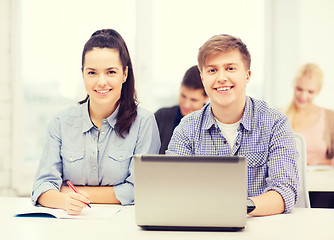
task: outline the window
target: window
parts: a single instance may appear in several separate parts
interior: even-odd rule
[[[260,87],[264,80],[264,0],[238,0],[234,1],[222,0],[166,0],[162,1],[146,0],[128,0],[124,1],[112,0],[74,0],[70,1],[21,0],[20,4],[21,18],[21,45],[22,67],[21,78],[23,97],[22,115],[23,133],[22,138],[23,160],[15,166],[14,179],[22,189],[18,189],[21,194],[30,194],[31,186],[45,141],[46,128],[48,123],[57,112],[81,100],[86,96],[83,86],[81,72],[81,56],[83,45],[95,30],[105,28],[114,28],[123,36],[128,46],[133,63],[139,100],[143,106],[152,111],[164,106],[169,106],[176,103],[181,80],[186,70],[197,63],[197,50],[207,39],[216,34],[227,33],[240,37],[248,46],[252,57],[252,77],[248,89],[249,94],[258,98],[262,98],[262,88]]]

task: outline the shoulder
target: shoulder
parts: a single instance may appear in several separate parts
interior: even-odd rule
[[[334,127],[331,126],[334,126],[334,111],[333,111],[329,109],[324,109],[326,121],[327,126],[330,126],[332,128],[334,128]]]
[[[59,119],[65,120],[65,119],[73,117],[78,117],[82,115],[82,110],[83,106],[81,105],[75,105],[68,107],[59,111],[55,114],[54,118]]]
[[[48,122],[47,130],[49,134],[53,133],[54,134],[61,132],[68,132],[74,129],[74,128],[79,130],[83,123],[82,118],[82,110],[81,105],[76,105],[64,109],[56,113],[49,123]],[[87,110],[87,115],[88,113],[88,108]]]
[[[154,114],[150,111],[146,109],[139,106],[137,108],[137,115],[136,119],[138,120],[149,119],[154,118]]]
[[[69,107],[62,110],[57,113],[56,113],[55,117],[63,119],[71,118],[76,117],[81,117],[83,112],[83,111],[87,111],[88,113],[88,109],[87,105],[83,104],[79,105],[78,103],[78,105],[74,105]]]
[[[157,110],[154,114],[156,117],[164,117],[172,115],[176,115],[178,109],[178,105],[175,106],[162,108],[161,108]]]
[[[256,99],[249,97],[249,101],[252,113],[253,113],[253,117],[256,119],[266,118],[274,120],[277,119],[284,119],[288,117],[281,111],[275,108],[270,107],[265,101]]]
[[[211,104],[209,103],[207,103],[202,109],[195,111],[183,117],[179,125],[183,126],[187,128],[197,128],[195,129],[206,128],[206,129],[210,128],[213,123],[213,116],[211,110]]]
[[[283,129],[289,125],[289,121],[287,117],[284,113],[277,109],[270,107],[265,101],[259,100],[249,97],[247,97],[246,107],[242,121],[242,123],[246,129],[250,130],[270,132],[275,131],[275,128],[283,128],[279,126],[284,126]]]
[[[61,124],[73,125],[74,126],[81,122],[78,120],[82,120],[84,113],[84,111],[88,112],[87,106],[79,105],[73,105],[73,106],[66,108],[56,113],[51,122],[58,122]]]
[[[329,109],[324,109],[326,116],[330,118],[334,119],[334,111],[333,111]]]

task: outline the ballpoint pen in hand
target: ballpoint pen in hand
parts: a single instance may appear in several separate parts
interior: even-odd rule
[[[66,182],[69,187],[76,193],[79,193],[80,194],[73,184],[69,181]],[[91,207],[88,203],[87,206],[91,208]]]

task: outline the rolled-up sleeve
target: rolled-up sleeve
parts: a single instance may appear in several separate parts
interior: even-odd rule
[[[59,122],[56,117],[48,126],[47,131],[47,138],[46,143],[43,150],[33,186],[32,194],[31,197],[33,205],[36,205],[40,195],[47,191],[52,189],[59,190],[61,186],[62,182],[62,162],[60,156],[60,148],[61,142],[59,134]]]
[[[298,154],[294,137],[292,129],[286,117],[279,120],[274,126],[272,132],[272,137],[270,143],[269,149],[268,164],[268,177],[266,178],[267,186],[265,191],[274,190],[278,192],[282,197],[284,201],[285,205],[285,213],[289,213],[297,201],[299,182],[297,163]]]

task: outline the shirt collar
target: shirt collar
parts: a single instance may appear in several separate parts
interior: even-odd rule
[[[246,96],[246,102],[244,112],[241,120],[240,123],[245,129],[249,131],[251,130],[251,126],[253,115],[253,110],[252,112],[253,104],[250,98],[251,97]],[[203,108],[203,112],[204,116],[208,116],[204,119],[203,129],[208,130],[214,126],[216,126],[216,121],[212,112],[212,108],[210,103],[209,103]]]
[[[89,107],[88,102],[90,101],[86,101],[86,102],[81,104],[80,107],[80,109],[82,117],[83,125],[82,132],[84,133],[88,131],[92,128],[94,127],[94,125],[91,120],[89,114]]]
[[[210,103],[207,103],[205,107],[204,107],[202,111],[203,111],[203,115],[207,117],[205,119],[204,117],[203,129],[208,130],[214,126],[216,126],[216,122],[214,116],[212,112],[212,108]]]
[[[88,131],[95,126],[91,120],[89,113],[89,101],[86,102],[80,105],[80,109],[82,117],[83,125],[82,132],[84,133]],[[115,110],[110,116],[106,118],[107,123],[111,126],[113,129],[117,121],[117,116],[119,109],[119,104],[118,106]]]
[[[119,103],[117,107],[115,110],[110,116],[106,118],[107,121],[110,126],[110,127],[114,128],[117,122],[117,116],[119,109]]]
[[[253,107],[253,103],[250,97],[246,96],[246,100],[245,109],[240,123],[242,124],[242,125],[246,130],[251,131],[252,122],[254,115],[253,110],[252,112]]]

